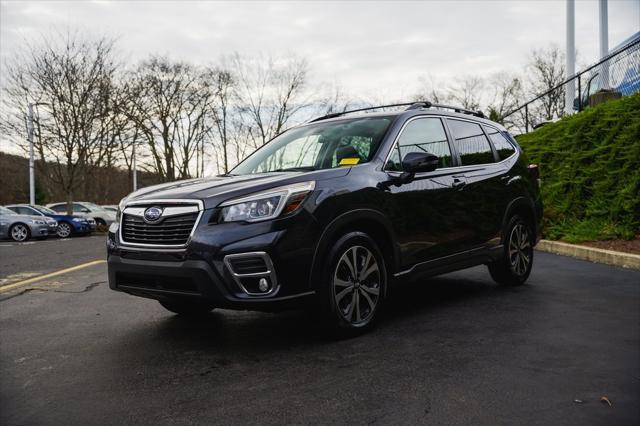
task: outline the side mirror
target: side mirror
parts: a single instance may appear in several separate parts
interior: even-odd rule
[[[91,211],[87,208],[81,208],[81,212],[85,213],[89,213]]]
[[[411,153],[406,154],[402,161],[402,167],[405,172],[413,174],[421,172],[429,172],[438,169],[439,161],[438,157],[430,153],[409,152]]]

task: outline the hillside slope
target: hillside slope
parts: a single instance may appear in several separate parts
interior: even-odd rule
[[[529,134],[521,135],[517,139],[532,162],[540,165],[545,213],[543,234],[547,238],[575,242],[618,238],[631,239],[640,233],[640,93],[633,96],[606,103],[545,126]]]

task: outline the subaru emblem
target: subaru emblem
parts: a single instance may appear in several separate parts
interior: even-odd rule
[[[154,222],[160,219],[161,216],[163,212],[163,208],[159,207],[154,206],[154,207],[147,208],[144,212],[144,217],[145,221],[150,222]]]

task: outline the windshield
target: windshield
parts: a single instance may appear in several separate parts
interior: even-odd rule
[[[16,215],[17,213],[5,207],[0,206],[0,215]]]
[[[44,214],[58,214],[55,211],[46,207],[38,205],[35,205],[34,208]]]
[[[256,151],[236,167],[230,174],[239,175],[284,171],[328,169],[343,166],[349,166],[368,162],[373,158],[387,130],[395,117],[391,116],[361,118],[314,124],[292,129],[280,135]]]

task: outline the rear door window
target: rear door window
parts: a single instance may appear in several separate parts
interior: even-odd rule
[[[402,131],[397,143],[394,147],[387,162],[386,169],[392,171],[402,171],[402,159],[409,153],[415,152],[424,153],[429,153],[435,155],[439,158],[439,164],[438,168],[449,167],[452,165],[452,158],[446,134],[441,119],[434,117],[428,118],[420,118],[409,122]]]
[[[484,126],[485,131],[486,131],[498,154],[500,160],[503,160],[511,156],[515,151],[514,147],[507,139],[503,134],[496,129],[491,127]]]
[[[451,119],[446,120],[453,136],[455,146],[460,156],[462,166],[483,164],[492,163],[495,161],[492,149],[487,138],[479,124],[466,121]]]

